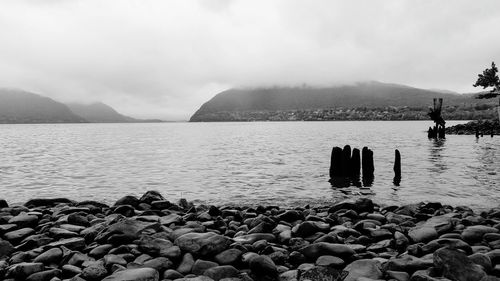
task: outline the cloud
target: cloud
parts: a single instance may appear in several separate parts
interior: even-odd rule
[[[0,86],[13,87],[34,91],[61,101],[102,101],[129,115],[148,118],[187,119],[204,102],[220,91],[232,87],[271,85],[296,85],[304,83],[315,85],[328,85],[363,80],[376,80],[405,84],[425,88],[439,88],[465,92],[477,90],[471,86],[477,75],[493,61],[500,61],[500,40],[495,32],[500,23],[500,2],[493,0],[476,2],[464,0],[422,1],[388,0],[341,1],[259,0],[252,1],[208,0],[139,1],[127,0],[55,0],[47,1],[25,0],[8,0],[0,2]]]

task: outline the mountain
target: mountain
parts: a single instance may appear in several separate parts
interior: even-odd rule
[[[135,119],[131,117],[126,116],[119,113],[111,107],[103,103],[97,102],[98,103],[86,104],[88,105],[83,104],[71,103],[67,104],[71,111],[77,115],[82,117],[92,123],[118,123],[139,122],[140,120]]]
[[[204,121],[244,121],[267,120],[370,120],[427,119],[428,106],[432,106],[433,98],[444,98],[444,110],[448,109],[458,112],[454,115],[462,115],[461,107],[466,108],[468,113],[455,118],[474,118],[476,113],[470,107],[486,104],[485,110],[493,111],[492,102],[474,99],[473,95],[461,95],[448,92],[420,89],[403,85],[384,83],[372,81],[340,86],[319,88],[309,87],[283,87],[240,89],[231,89],[220,93],[201,106],[191,118],[191,122]]]
[[[84,123],[88,121],[75,114],[65,105],[49,98],[21,90],[0,88],[0,123]]]

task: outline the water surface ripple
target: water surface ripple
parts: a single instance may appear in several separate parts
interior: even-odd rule
[[[497,185],[500,179],[500,137],[486,136],[478,140],[473,136],[450,136],[444,141],[428,140],[425,130],[431,123],[423,121],[359,121],[355,122],[266,122],[244,123],[173,123],[151,124],[57,124],[35,125],[0,125],[0,196],[11,202],[21,203],[36,197],[66,197],[78,200],[98,200],[110,203],[126,194],[140,195],[147,190],[158,190],[167,198],[175,201],[182,197],[199,202],[219,204],[269,204],[284,205],[331,202],[351,197],[327,183],[331,147],[349,145],[360,148],[367,145],[374,151],[375,181],[370,191],[377,202],[392,204],[408,203],[426,200],[443,202],[455,205],[467,205],[477,208],[497,206],[500,202],[500,189]],[[402,154],[402,181],[399,187],[392,185],[394,152],[397,147]]]

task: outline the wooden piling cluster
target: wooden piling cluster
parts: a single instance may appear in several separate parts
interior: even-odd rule
[[[335,185],[345,186],[349,186],[351,183],[356,186],[361,186],[360,179],[361,171],[362,169],[363,181],[364,186],[370,186],[373,182],[374,174],[373,151],[365,147],[362,149],[361,154],[359,149],[355,148],[351,150],[350,145],[346,145],[343,149],[339,147],[333,147],[331,155],[330,176],[330,182],[335,183]]]
[[[439,138],[444,139],[445,137],[445,125],[446,123],[441,114],[442,110],[443,100],[442,98],[437,99],[435,97],[433,100],[433,107],[428,114],[431,119],[435,122],[435,126],[433,127],[429,127],[428,132],[428,138],[432,138],[436,139]]]
[[[362,180],[363,186],[368,187],[372,185],[374,180],[374,170],[373,151],[367,147],[363,147],[361,151],[357,148],[351,149],[350,145],[346,145],[343,149],[339,147],[333,147],[331,155],[331,163],[329,172],[331,184],[336,187],[347,187],[351,185],[361,187],[360,176],[362,173]],[[399,186],[401,179],[401,156],[399,150],[396,149],[393,169],[395,174],[393,182],[396,186]]]

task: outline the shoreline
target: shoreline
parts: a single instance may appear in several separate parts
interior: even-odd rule
[[[33,199],[22,205],[10,205],[0,199],[0,280],[66,280],[81,281],[104,280],[203,280],[243,281],[276,280],[402,280],[499,280],[500,274],[500,207],[478,212],[463,206],[454,207],[435,202],[419,203],[399,206],[379,205],[366,198],[334,203],[324,206],[281,207],[277,206],[231,206],[195,205],[182,199],[177,203],[168,202],[159,192],[149,191],[140,197],[125,196],[110,205],[94,201],[77,202],[67,199]]]

